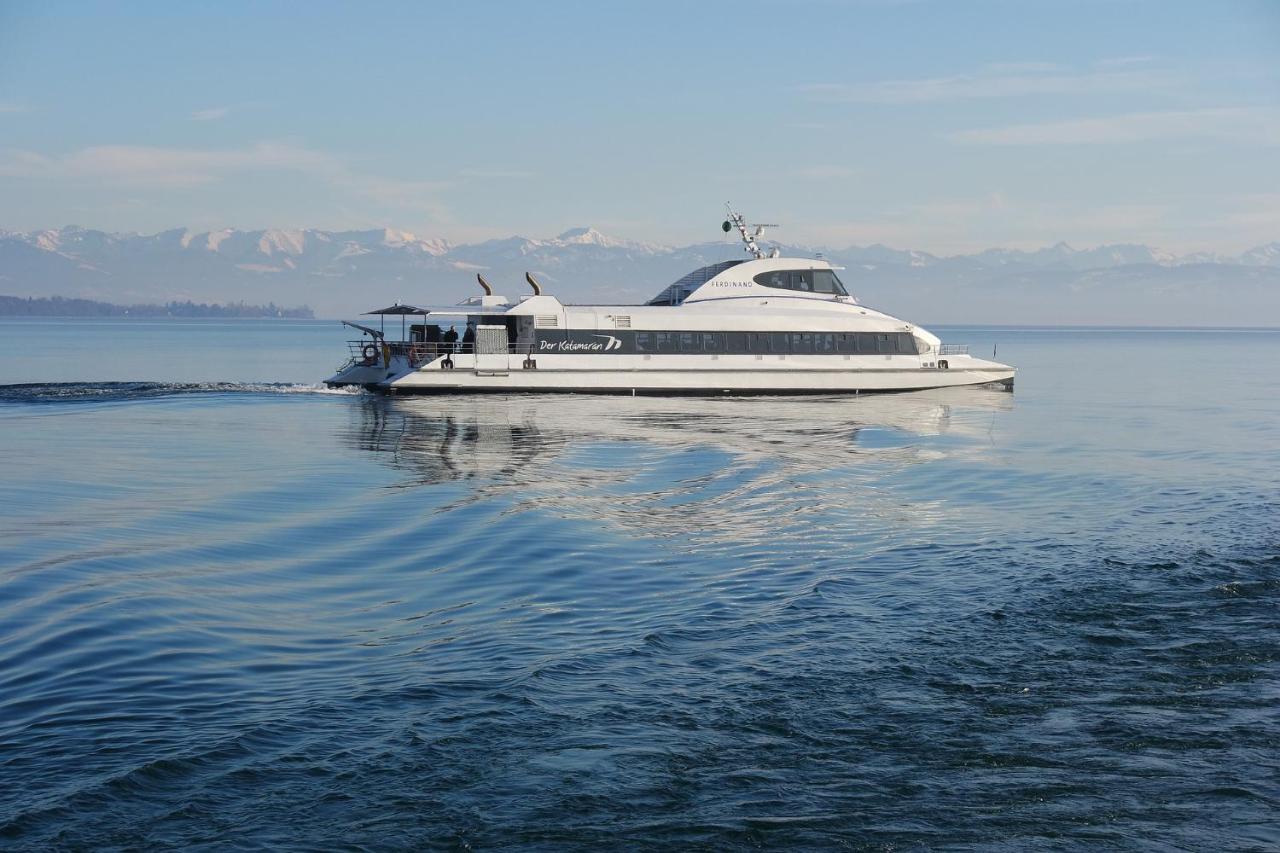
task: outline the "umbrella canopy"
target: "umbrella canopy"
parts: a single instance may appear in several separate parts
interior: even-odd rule
[[[420,308],[415,306],[396,303],[396,304],[383,309],[365,312],[365,315],[419,315],[429,313],[429,309]]]

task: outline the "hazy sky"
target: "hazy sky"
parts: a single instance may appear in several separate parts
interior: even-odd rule
[[[732,200],[754,220],[781,223],[780,241],[840,246],[878,242],[945,253],[989,247],[1142,241],[1174,250],[1234,251],[1280,238],[1280,2],[1145,2],[1141,0],[980,2],[597,2],[68,4],[0,1],[0,229],[29,230],[73,223],[108,230],[240,227],[398,228],[459,241],[510,235],[545,236],[582,224],[627,237],[680,244],[718,238],[724,200]]]

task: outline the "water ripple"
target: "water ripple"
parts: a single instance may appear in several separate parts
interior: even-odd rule
[[[343,388],[330,388],[321,384],[283,383],[206,382],[196,383],[152,382],[117,382],[68,382],[9,384],[0,385],[0,403],[13,404],[67,403],[113,403],[196,394],[329,394],[350,395],[363,393],[357,389]]]
[[[0,844],[12,849],[198,847],[822,848],[1267,848],[1279,842],[1275,697],[1280,689],[1280,488],[1226,440],[1190,453],[1168,444],[1152,455],[1099,436],[1061,410],[979,391],[851,400],[397,399],[315,394],[293,386],[123,384],[0,389],[7,410],[0,554],[0,795]],[[105,406],[50,406],[55,401],[111,401]]]

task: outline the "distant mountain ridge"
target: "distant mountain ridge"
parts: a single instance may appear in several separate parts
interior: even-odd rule
[[[198,233],[181,227],[149,235],[105,232],[72,225],[59,229],[26,232],[0,231],[0,241],[20,241],[46,251],[73,256],[116,248],[195,251],[202,250],[225,257],[285,259],[310,255],[323,256],[331,260],[371,253],[380,249],[437,257],[498,251],[526,254],[545,248],[595,247],[654,255],[679,253],[695,246],[678,247],[607,236],[591,226],[571,229],[547,240],[516,236],[460,245],[441,238],[421,238],[411,233],[388,228],[357,231],[332,231],[309,229],[222,230]],[[905,263],[916,266],[967,260],[990,266],[1020,265],[1090,269],[1130,264],[1173,266],[1201,263],[1221,263],[1251,266],[1280,266],[1280,241],[1274,241],[1232,256],[1210,253],[1180,254],[1139,244],[1107,244],[1088,249],[1076,249],[1065,242],[1034,250],[993,248],[970,254],[940,255],[922,251],[893,249],[882,244],[852,245],[842,249],[780,244],[805,255],[822,253],[871,262]],[[724,242],[736,249],[737,239]]]
[[[271,304],[266,305],[228,304],[223,305],[186,302],[171,302],[167,304],[118,305],[92,300],[60,297],[17,297],[0,295],[0,317],[118,317],[141,318],[176,317],[185,318],[262,318],[313,319],[313,312],[306,306],[288,308]]]
[[[732,239],[677,247],[612,237],[592,228],[574,228],[551,238],[510,237],[463,245],[388,228],[359,231],[305,229],[223,230],[207,232],[174,229],[154,234],[119,234],[70,226],[35,232],[0,232],[0,291],[23,296],[63,295],[116,302],[242,301],[313,305],[321,316],[350,315],[389,300],[429,304],[454,303],[475,289],[471,276],[478,271],[513,298],[524,292],[523,273],[531,270],[565,301],[642,302],[683,274],[705,264],[744,257],[740,243]],[[921,322],[1245,323],[1280,325],[1280,242],[1272,242],[1231,257],[1198,253],[1181,255],[1141,245],[1119,243],[1078,250],[1065,243],[1031,251],[1000,249],[950,256],[872,245],[835,249],[780,244],[783,255],[825,258],[846,268],[841,275],[862,300]]]

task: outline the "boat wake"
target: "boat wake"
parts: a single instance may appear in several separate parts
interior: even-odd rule
[[[187,395],[270,394],[326,394],[349,395],[366,393],[358,389],[346,388],[331,388],[319,384],[215,382],[191,383],[156,382],[71,382],[14,384],[0,385],[0,403],[44,403],[117,402]]]

